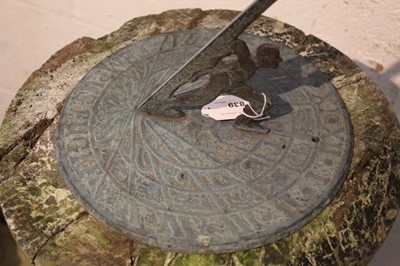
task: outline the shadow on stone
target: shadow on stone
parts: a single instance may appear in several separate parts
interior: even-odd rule
[[[374,68],[356,60],[355,63],[367,73],[379,87],[382,90],[389,102],[392,106],[399,120],[400,117],[400,87],[393,81],[396,76],[400,75],[400,61],[399,61],[388,68],[383,70],[382,64],[381,66],[378,62]]]
[[[9,266],[21,266],[30,265],[27,259],[23,253],[19,248],[16,243],[7,225],[3,214],[1,210],[0,211],[0,265]]]

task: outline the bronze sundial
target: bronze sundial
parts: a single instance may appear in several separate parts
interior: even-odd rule
[[[340,189],[349,168],[353,146],[351,123],[345,107],[337,91],[325,76],[303,57],[288,47],[274,43],[267,38],[242,33],[238,39],[233,35],[231,42],[218,42],[224,38],[218,30],[188,30],[158,35],[132,44],[116,52],[97,65],[83,78],[69,97],[63,109],[58,128],[56,146],[57,157],[63,177],[74,194],[91,213],[113,227],[120,229],[135,240],[164,249],[187,253],[223,253],[252,248],[274,241],[301,227],[321,212]],[[247,115],[244,122],[239,119],[218,121],[201,114],[202,99],[214,100],[217,95],[210,96],[210,89],[226,94],[238,95],[256,108],[267,105],[259,118],[249,117],[248,104],[243,111]],[[279,64],[275,66],[250,68],[240,62],[257,64],[259,47],[271,47],[279,51]],[[232,49],[234,43],[239,43],[249,50],[248,61],[242,61],[239,50]],[[263,5],[259,13],[275,1],[256,1],[252,6]],[[255,19],[251,7],[243,17],[250,23]],[[217,43],[211,53],[206,51],[214,37]],[[245,81],[242,76],[251,72]]]

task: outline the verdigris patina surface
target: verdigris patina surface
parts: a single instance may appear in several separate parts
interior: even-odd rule
[[[134,240],[169,250],[188,253],[224,253],[247,249],[269,243],[299,228],[317,215],[337,193],[348,171],[353,148],[351,127],[347,112],[335,88],[319,71],[291,49],[283,46],[279,48],[283,61],[277,69],[262,69],[251,76],[248,85],[269,96],[273,106],[268,112],[270,119],[261,121],[260,126],[272,129],[267,135],[233,129],[231,121],[218,121],[202,116],[200,109],[190,109],[181,119],[163,119],[138,112],[135,108],[211,38],[218,31],[196,30],[159,35],[136,43],[118,51],[93,68],[70,95],[60,118],[56,144],[56,151],[61,171],[70,188],[90,212],[132,236]],[[245,35],[241,37],[253,52],[267,42],[266,38]],[[248,100],[249,90],[239,87],[243,92],[244,99]],[[190,97],[195,92],[189,92],[187,103],[191,104]]]
[[[353,158],[349,173],[341,191],[322,213],[297,232],[263,247],[235,253],[215,255],[195,255],[167,252],[137,244],[88,215],[71,194],[62,180],[56,164],[54,148],[55,133],[60,111],[67,96],[87,72],[107,56],[119,49],[141,39],[162,33],[192,28],[212,28],[224,25],[237,14],[231,11],[204,11],[196,10],[172,10],[159,15],[134,19],[126,24],[119,30],[98,40],[83,38],[62,49],[29,78],[10,105],[0,131],[0,168],[1,174],[0,201],[11,230],[22,247],[36,265],[72,264],[87,265],[121,265],[128,264],[146,265],[258,265],[262,264],[307,265],[333,264],[352,265],[366,264],[383,241],[396,217],[399,201],[399,128],[397,120],[380,90],[346,57],[332,47],[312,36],[306,36],[295,28],[262,16],[248,29],[249,33],[268,37],[276,42],[293,49],[310,60],[314,66],[329,77],[342,97],[348,109],[353,123],[355,144]]]

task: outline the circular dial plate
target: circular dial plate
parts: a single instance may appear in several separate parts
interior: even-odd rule
[[[319,213],[337,193],[347,173],[351,159],[353,141],[350,120],[338,93],[325,76],[305,59],[289,48],[280,46],[283,61],[277,69],[259,69],[248,83],[268,95],[273,105],[269,112],[271,118],[261,123],[272,130],[267,135],[234,130],[232,121],[217,121],[202,116],[200,110],[188,110],[184,118],[166,119],[151,117],[135,111],[138,104],[149,95],[216,34],[216,30],[192,30],[160,35],[135,43],[118,51],[101,62],[86,75],[71,94],[63,109],[57,131],[56,152],[62,175],[74,194],[90,212],[112,226],[121,230],[137,241],[169,250],[188,253],[229,252],[256,247],[276,240],[303,226]],[[242,38],[253,52],[259,45],[271,41],[265,38],[243,34]]]

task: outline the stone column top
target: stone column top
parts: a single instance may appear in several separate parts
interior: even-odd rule
[[[382,92],[352,61],[330,45],[287,24],[262,16],[246,31],[251,34],[267,37],[296,51],[310,61],[317,68],[329,77],[343,99],[352,119],[354,135],[354,153],[350,170],[341,191],[322,213],[302,228],[286,237],[262,247],[229,254],[182,254],[164,251],[134,242],[121,233],[112,229],[87,213],[70,193],[59,172],[54,151],[55,131],[62,107],[69,94],[88,71],[103,59],[117,50],[139,40],[162,33],[197,28],[215,28],[224,26],[238,13],[234,11],[216,10],[185,9],[168,11],[160,14],[136,18],[124,24],[120,29],[96,40],[84,37],[62,48],[29,77],[10,104],[0,130],[0,202],[7,222],[15,238],[35,265],[71,264],[76,265],[141,265],[238,265],[242,264],[293,265],[331,265],[335,264],[354,265],[367,264],[386,237],[398,212],[400,197],[399,141],[400,135],[398,121]]]

